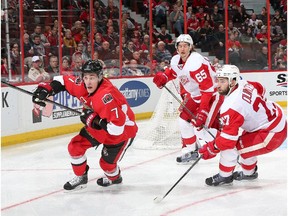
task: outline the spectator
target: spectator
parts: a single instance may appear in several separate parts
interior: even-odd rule
[[[32,59],[32,67],[29,69],[28,74],[28,79],[29,77],[30,81],[39,82],[46,81],[50,80],[50,76],[44,69],[40,67],[41,63],[39,56],[33,56]]]
[[[34,52],[33,45],[30,43],[29,36],[26,32],[23,37],[24,49],[24,64],[29,68],[31,67],[32,63],[32,58],[34,54]]]
[[[162,61],[166,61],[165,60],[170,62],[171,58],[172,58],[172,54],[165,48],[165,42],[161,41],[159,41],[157,45],[157,49],[155,55],[159,57],[158,58],[160,61],[157,62],[160,63]]]
[[[225,30],[223,25],[221,23],[218,27],[218,31],[214,34],[214,40],[212,40],[211,44],[213,48],[215,51],[215,56],[219,59],[221,60],[224,59],[225,55]]]
[[[191,17],[193,13],[192,5],[191,7],[190,5],[187,9],[186,15],[186,19],[189,20]]]
[[[141,44],[141,48],[142,52],[144,52],[148,53],[150,49],[150,39],[149,35],[145,34],[144,37],[143,43]]]
[[[88,44],[87,48],[83,51],[82,56],[83,61],[85,62],[92,59],[91,52],[92,54],[92,48],[90,44]]]
[[[257,63],[259,67],[258,69],[263,70],[268,70],[268,48],[265,46],[263,46],[260,53],[258,55],[256,59],[256,63]]]
[[[108,60],[114,59],[113,58],[114,53],[115,55],[115,50],[111,50],[110,47],[110,43],[108,41],[104,41],[102,44],[102,48],[100,52],[99,50],[99,58],[105,62]]]
[[[267,44],[268,40],[267,27],[263,25],[261,28],[261,32],[256,35],[256,39],[261,43],[263,44]]]
[[[49,60],[49,64],[47,68],[46,67],[46,71],[51,75],[49,76],[53,77],[56,75],[59,75],[59,66],[58,57],[53,55],[51,56],[50,56]]]
[[[216,70],[217,70],[223,66],[219,63],[219,60],[216,56],[213,60],[212,65],[215,69]]]
[[[62,69],[61,74],[64,72],[69,72],[71,70],[70,67],[70,58],[67,56],[63,56],[62,61]]]
[[[274,43],[278,42],[282,40],[284,36],[283,32],[280,26],[278,25],[277,24],[273,18],[271,21],[270,29],[271,33],[270,34],[271,38],[271,42]]]
[[[252,13],[251,17],[248,22],[248,26],[252,26],[252,28],[254,28],[259,24],[257,23],[261,21],[258,19],[257,20],[257,16],[256,13]]]
[[[261,12],[257,17],[259,20],[262,20],[264,25],[267,25],[267,17],[268,19],[267,15],[267,11],[266,7],[262,7]]]
[[[166,45],[168,45],[172,43],[172,36],[167,32],[166,25],[162,25],[158,36],[157,37],[159,41],[161,41],[165,42]]]
[[[116,32],[115,34],[114,28],[113,26],[109,26],[107,30],[106,36],[105,34],[104,36],[104,40],[108,41],[110,45],[110,47],[113,51],[119,43],[119,36]]]
[[[130,62],[130,64],[126,65],[124,68],[123,72],[123,76],[142,76],[144,75],[142,71],[137,67],[138,65],[137,66],[137,61],[133,59],[131,59]]]
[[[167,20],[166,16],[167,10],[167,1],[165,0],[161,0],[159,4],[155,6],[155,24],[157,27],[161,27],[163,24],[166,25],[167,25]]]
[[[95,19],[96,17],[96,23],[95,21],[97,31],[103,34],[106,32],[106,24],[112,21],[112,23],[113,25],[113,20],[111,19],[108,19],[105,13],[104,9],[101,7],[96,8],[98,9],[94,9],[96,12],[95,17],[96,15]],[[107,20],[109,21],[107,22],[107,21]],[[111,21],[110,21],[108,20],[111,20]]]
[[[219,8],[216,4],[213,9],[213,13],[211,15],[212,20],[216,23],[223,23],[223,17],[221,13],[219,12]]]
[[[76,50],[77,45],[75,40],[72,36],[72,33],[70,29],[66,29],[65,34],[63,41],[63,42],[64,47],[71,48],[75,48]]]
[[[241,33],[238,28],[235,27],[233,22],[234,21],[230,20],[228,22],[228,35],[232,34],[233,32],[237,31],[239,36],[241,36]]]
[[[83,58],[83,56],[84,46],[82,42],[79,42],[77,45],[77,47],[75,51],[72,55],[72,59],[73,59],[77,56],[81,56],[82,60]]]
[[[237,12],[234,14],[232,19],[233,23],[245,23],[246,20],[250,18],[246,11],[245,7],[240,6],[238,7],[237,8]]]
[[[239,41],[235,40],[235,32],[230,34],[229,39],[227,43],[227,47],[229,56],[229,63],[235,65],[239,67],[241,63],[241,59],[240,52],[242,49],[242,47]]]
[[[82,57],[80,56],[75,56],[75,58],[72,58],[71,70],[74,75],[80,75],[83,63]]]
[[[133,41],[129,41],[127,44],[126,50],[125,48],[124,50],[124,54],[125,58],[129,60],[130,61],[133,57],[133,53],[136,51]]]
[[[240,36],[240,43],[243,44],[249,44],[258,43],[258,42],[253,33],[252,34],[252,30],[251,27],[247,27],[246,31]]]
[[[20,56],[19,47],[18,43],[11,43],[10,48],[10,53],[11,63],[11,67],[14,72],[18,74],[20,72],[16,68],[20,66]]]
[[[187,30],[189,34],[192,38],[195,44],[195,45],[199,42],[200,38],[200,33],[199,35],[200,27],[200,23],[198,19],[197,19],[195,14],[192,14],[190,19],[187,20]]]
[[[105,10],[107,18],[110,19],[119,19],[119,11],[118,6],[117,8],[114,4],[114,0],[108,0],[108,5]]]
[[[184,14],[181,10],[181,8],[176,5],[178,4],[174,4],[173,6],[173,10],[169,15],[169,21],[170,21],[174,31],[176,32],[176,35],[184,33],[183,32],[184,18]]]
[[[213,34],[213,30],[208,21],[206,20],[203,27],[201,27],[199,31],[200,37],[200,42],[196,45],[200,46],[202,51],[204,52],[208,52],[210,49],[211,44],[213,41],[211,37]]]
[[[36,35],[40,37],[40,40],[44,47],[49,47],[50,45],[50,44],[45,35],[41,32],[42,30],[42,29],[41,25],[37,24],[36,25],[34,29],[34,34],[33,32],[30,36],[32,43],[34,39],[35,41],[35,37]]]
[[[103,40],[101,33],[96,33],[95,35],[94,46],[94,50],[96,51],[100,51],[102,48],[102,43],[104,42],[104,38]]]
[[[259,20],[258,24],[254,27],[253,34],[256,35],[260,33],[261,33],[261,29],[263,25],[263,24],[262,20]],[[252,26],[247,26],[250,27]]]

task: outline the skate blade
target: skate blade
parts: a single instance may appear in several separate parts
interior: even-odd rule
[[[64,193],[71,193],[80,191],[87,188],[87,184],[83,185],[80,185],[75,188],[71,190],[68,190],[64,189]]]

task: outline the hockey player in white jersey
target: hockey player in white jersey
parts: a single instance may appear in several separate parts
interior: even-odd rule
[[[181,155],[175,159],[179,163],[185,163],[197,159],[199,155],[198,152],[196,138],[196,132],[199,136],[201,135],[200,131],[203,126],[211,127],[215,120],[219,111],[220,106],[223,101],[223,97],[220,96],[216,89],[216,73],[213,67],[210,63],[208,59],[202,56],[193,49],[193,40],[189,34],[181,34],[176,40],[175,46],[178,54],[172,57],[170,64],[170,67],[166,68],[164,72],[157,72],[153,80],[157,87],[161,88],[169,81],[178,78],[180,82],[180,93],[186,108],[180,106],[179,110],[180,112],[179,125],[182,141],[182,148]],[[204,136],[200,137],[207,140]],[[211,137],[207,132],[209,138],[211,139]],[[186,110],[187,107],[190,111],[190,112]]]
[[[277,148],[284,142],[287,137],[287,123],[285,115],[281,107],[274,102],[270,101],[265,98],[265,89],[259,82],[252,82],[244,80],[240,80],[240,73],[238,68],[233,65],[225,65],[217,70],[218,88],[219,93],[226,96],[220,110],[220,119],[222,123],[222,128],[214,140],[204,145],[199,151],[205,160],[215,157],[219,153],[221,154],[219,164],[219,173],[211,177],[206,179],[206,184],[210,186],[215,186],[223,184],[229,184],[236,180],[252,180],[258,178],[257,165],[257,156],[263,154],[269,153]],[[238,154],[242,170],[233,172],[237,163]]]

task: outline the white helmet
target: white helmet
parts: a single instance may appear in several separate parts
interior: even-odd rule
[[[190,49],[191,47],[192,49],[193,41],[192,37],[188,34],[180,34],[177,38],[176,40],[175,47],[177,50],[178,43],[183,42],[185,42],[189,44],[190,45]]]
[[[216,77],[219,78],[221,77],[228,78],[229,84],[230,85],[232,80],[234,80],[237,82],[234,84],[237,84],[240,79],[240,72],[238,67],[234,65],[231,65],[227,64],[217,69],[216,73]]]

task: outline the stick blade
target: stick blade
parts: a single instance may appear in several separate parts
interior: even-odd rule
[[[154,202],[156,203],[160,203],[163,199],[163,197],[160,197],[158,196],[154,198]]]

